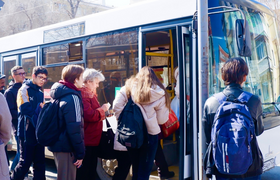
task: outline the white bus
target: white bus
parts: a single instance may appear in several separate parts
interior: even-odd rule
[[[180,100],[180,128],[176,135],[163,140],[163,148],[170,170],[176,171],[174,179],[185,179],[190,180],[205,179],[202,161],[206,146],[201,122],[203,105],[206,99],[215,93],[222,91],[225,87],[221,78],[220,69],[224,62],[229,58],[238,56],[244,58],[248,64],[250,72],[243,89],[259,96],[263,104],[263,119],[266,131],[258,139],[265,161],[264,171],[268,170],[280,163],[278,139],[280,135],[280,102],[279,41],[276,22],[273,12],[265,6],[253,0],[206,0],[202,1],[178,0],[156,0],[136,4],[123,8],[114,9],[17,34],[6,37],[0,38],[0,72],[6,75],[7,85],[12,78],[9,70],[16,65],[21,65],[27,73],[27,77],[31,77],[33,67],[39,65],[46,67],[49,73],[48,81],[44,87],[45,99],[49,98],[49,91],[53,83],[60,80],[62,68],[69,64],[77,64],[89,68],[101,69],[106,78],[98,91],[98,98],[100,103],[108,102],[112,103],[116,92],[131,75],[135,74],[145,65],[151,66],[167,88],[173,99],[175,80],[173,75],[175,67],[179,68]],[[117,165],[117,160],[100,160],[97,170],[101,180],[111,178]],[[248,49],[244,48],[248,44]]]

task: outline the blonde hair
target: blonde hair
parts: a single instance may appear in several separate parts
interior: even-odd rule
[[[129,98],[131,95],[131,90],[134,85],[135,87],[134,89],[133,87],[134,95],[134,99],[135,103],[139,103],[139,104],[143,103],[148,102],[150,101],[151,95],[150,88],[152,88],[154,86],[159,86],[165,92],[166,108],[167,106],[169,110],[170,108],[170,99],[169,95],[163,85],[157,77],[151,67],[145,66],[140,70],[136,76],[132,76],[131,78],[127,80],[125,85],[126,89],[126,93]]]

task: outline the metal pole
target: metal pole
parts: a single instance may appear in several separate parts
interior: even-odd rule
[[[202,125],[203,109],[204,104],[206,100],[208,97],[208,64],[209,56],[208,27],[208,0],[198,0],[198,66],[199,88],[199,112],[198,116],[199,126],[199,142],[198,147],[200,147],[199,150],[198,160],[199,164],[199,179],[201,180],[206,179],[206,177],[203,168],[203,156],[206,150],[205,137]]]

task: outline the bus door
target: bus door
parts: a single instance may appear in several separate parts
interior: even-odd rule
[[[196,154],[192,152],[197,152],[197,146],[193,146],[197,143],[197,124],[192,120],[196,119],[196,110],[196,104],[193,102],[197,102],[196,97],[197,90],[194,88],[198,87],[195,85],[197,81],[195,74],[196,64],[191,60],[195,54],[196,49],[194,47],[195,42],[196,41],[192,42],[192,31],[191,26],[176,26],[177,42],[177,47],[179,74],[179,79],[177,83],[179,82],[180,106],[180,138],[180,145],[182,145],[180,149],[180,159],[183,159],[180,162],[180,179],[196,179],[194,176],[198,166],[196,165],[197,161],[193,160],[195,155]]]
[[[159,29],[151,31],[142,31],[142,66],[138,67],[148,66],[152,67],[157,76],[165,86],[171,98],[171,107],[179,118],[180,126],[176,133],[160,141],[163,151],[164,157],[168,165],[169,171],[175,171],[175,176],[171,179],[191,179],[193,167],[191,164],[192,160],[191,154],[193,147],[193,131],[192,129],[193,125],[191,119],[191,113],[190,104],[192,100],[191,95],[191,88],[190,70],[191,62],[190,64],[191,54],[191,45],[192,41],[189,26],[178,26],[168,29]],[[156,166],[155,165],[151,176],[157,176]],[[179,73],[174,75],[177,71]]]

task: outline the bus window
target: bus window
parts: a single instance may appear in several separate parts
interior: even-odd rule
[[[45,65],[59,63],[75,61],[79,61],[82,60],[83,55],[82,54],[82,41],[78,41],[78,42],[65,43],[63,44],[52,46],[47,47],[43,48],[43,59],[42,64]]]
[[[31,53],[22,54],[21,57],[21,62],[22,66],[26,73],[26,78],[31,79],[32,77],[32,73],[33,67],[35,67],[36,52],[33,52]]]
[[[112,105],[113,101],[115,97],[116,93],[129,77],[136,74],[138,70],[138,32],[135,28],[131,30],[128,30],[115,32],[92,36],[87,40],[86,45],[86,63],[88,68],[93,68],[101,70],[105,77],[105,81],[100,83],[100,86],[97,90],[98,95],[98,99],[101,104],[108,102]]]
[[[6,89],[8,88],[9,84],[13,79],[12,75],[11,74],[11,70],[15,65],[16,67],[16,62],[18,58],[18,56],[8,56],[10,57],[6,57],[2,58],[4,59],[4,73],[6,76],[5,81]]]

